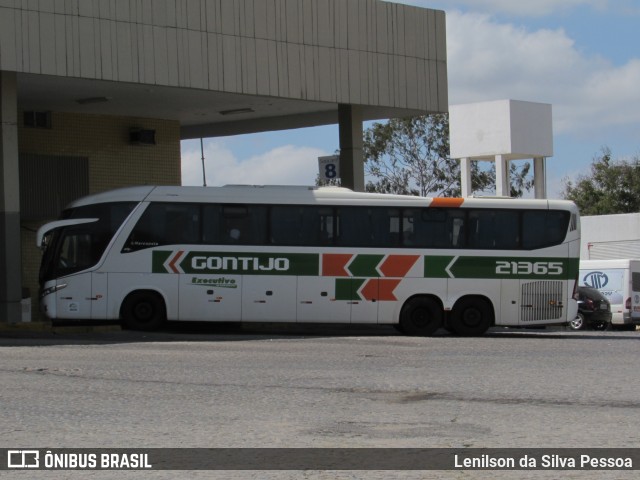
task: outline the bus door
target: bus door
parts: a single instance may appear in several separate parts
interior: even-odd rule
[[[92,273],[86,270],[95,265],[99,259],[94,253],[95,240],[86,224],[93,223],[93,219],[80,219],[78,224],[73,223],[67,226],[63,232],[55,258],[55,269],[61,277],[56,280],[57,287],[62,287],[56,291],[56,314],[58,318],[73,319],[88,319],[95,318],[92,312],[93,302]]]
[[[91,319],[107,319],[108,275],[106,272],[97,272],[93,271],[91,279]]]

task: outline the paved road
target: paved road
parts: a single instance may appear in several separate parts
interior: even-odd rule
[[[534,332],[503,330],[478,338],[437,337],[417,338],[400,336],[390,329],[333,330],[323,335],[316,329],[281,330],[264,328],[247,333],[170,331],[158,333],[36,334],[36,338],[0,333],[0,418],[0,447],[426,447],[640,447],[640,332]],[[555,478],[560,472],[512,472],[500,477],[491,472],[440,472],[437,478]],[[236,478],[337,478],[327,473],[266,474],[235,472]],[[582,472],[564,473],[563,478],[635,478],[627,472]],[[390,478],[387,474],[341,472],[339,478]],[[152,478],[182,478],[179,472],[151,472]],[[199,472],[194,478],[229,478],[217,472]],[[113,472],[91,472],[94,478],[123,478]],[[404,473],[396,478],[425,478],[417,473]],[[73,478],[87,478],[79,472],[72,472]],[[53,478],[49,472],[39,472],[43,478]]]

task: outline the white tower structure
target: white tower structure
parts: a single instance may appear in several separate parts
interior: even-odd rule
[[[471,162],[479,160],[495,161],[496,169],[496,195],[501,196],[510,196],[509,171],[509,161],[521,159],[534,159],[534,180],[535,198],[546,198],[546,189],[545,166],[546,158],[553,155],[552,111],[550,104],[546,104],[512,100],[494,101],[450,106],[450,153],[452,158],[460,159],[461,164],[462,196],[472,196],[471,177]]]

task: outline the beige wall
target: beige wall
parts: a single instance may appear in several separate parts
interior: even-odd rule
[[[52,113],[52,129],[22,127],[22,112],[19,112],[19,129],[18,134],[20,154],[56,155],[85,157],[89,159],[89,188],[91,193],[132,185],[177,185],[181,184],[179,122],[163,120],[62,113]],[[41,255],[35,244],[36,232],[43,222],[22,224],[21,238],[22,242],[22,266],[23,284],[31,291],[33,320],[42,320],[38,313],[38,272]],[[133,145],[129,143],[129,132],[132,127],[156,130],[156,145]]]
[[[180,185],[180,134],[178,122],[152,119],[61,113],[52,112],[52,129],[22,127],[19,119],[19,152],[46,155],[76,156],[89,158],[90,194],[123,186],[150,184],[157,185]],[[133,145],[129,143],[129,132],[132,127],[156,130],[156,145]],[[21,111],[18,119],[22,118]]]

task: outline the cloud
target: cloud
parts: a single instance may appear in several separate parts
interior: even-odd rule
[[[555,133],[589,133],[631,122],[640,122],[640,88],[640,59],[633,59],[621,66],[616,66],[602,57],[585,55],[575,45],[574,41],[561,29],[541,29],[533,31],[507,23],[499,23],[489,15],[473,13],[449,12],[447,17],[448,68],[450,103],[457,104],[509,98],[553,104]]]
[[[205,165],[207,181],[207,185],[214,186],[229,184],[286,185],[314,185],[318,169],[317,157],[329,154],[317,148],[287,145],[275,148],[263,154],[244,159],[238,159],[225,145],[224,140],[213,139],[205,140]],[[182,150],[182,185],[202,185],[202,163],[199,142],[196,149],[190,144],[184,143]]]
[[[460,0],[461,3],[478,10],[489,11],[521,16],[543,16],[548,15],[562,11],[567,11],[577,7],[589,6],[597,8],[604,8],[608,2],[605,0],[545,0],[525,1],[503,0]]]
[[[566,12],[581,7],[591,7],[595,9],[601,10],[612,4],[620,2],[611,2],[611,0],[535,0],[531,1],[511,0],[448,0],[439,2],[430,0],[393,0],[399,3],[404,3],[426,8],[445,8],[448,10],[455,8],[466,7],[478,12],[486,12],[525,17],[539,17]]]

